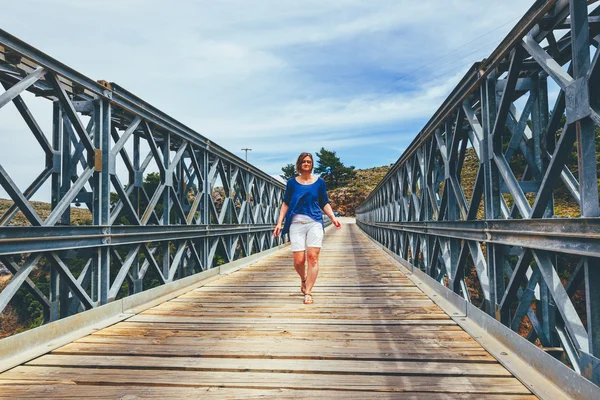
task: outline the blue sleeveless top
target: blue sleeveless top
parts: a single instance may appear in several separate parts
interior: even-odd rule
[[[323,224],[322,210],[329,202],[326,190],[325,181],[319,177],[313,184],[299,184],[295,178],[288,180],[285,193],[282,201],[287,204],[289,208],[285,218],[284,226],[282,231],[282,235],[288,234],[293,215],[298,214],[306,215],[315,221]]]

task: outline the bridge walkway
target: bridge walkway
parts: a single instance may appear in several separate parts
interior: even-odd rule
[[[355,399],[373,398],[434,399],[443,398],[492,399],[528,399],[536,397],[405,276],[396,266],[349,218],[341,231],[328,230],[321,258],[319,279],[313,291],[315,304],[303,305],[299,279],[292,268],[289,248],[172,300],[67,345],[0,375],[0,398],[273,398],[336,398]]]

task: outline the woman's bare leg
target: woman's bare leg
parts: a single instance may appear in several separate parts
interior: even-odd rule
[[[305,262],[306,258],[306,253],[304,250],[302,251],[293,252],[294,260],[294,267],[296,271],[300,277],[302,281],[305,281],[307,278]]]
[[[318,274],[318,262],[320,251],[320,247],[308,247],[307,253],[308,263],[308,269],[306,285],[306,293],[311,293],[313,287],[316,281]]]

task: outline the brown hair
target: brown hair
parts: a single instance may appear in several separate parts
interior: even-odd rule
[[[296,170],[299,174],[301,172],[301,168],[303,159],[308,156],[311,160],[313,164],[312,163],[311,171],[312,173],[312,168],[314,168],[314,162],[312,154],[307,152],[302,152],[298,157],[296,163]]]

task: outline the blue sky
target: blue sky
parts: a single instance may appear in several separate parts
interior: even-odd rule
[[[91,78],[115,82],[212,140],[243,158],[241,148],[250,147],[249,161],[269,174],[278,174],[283,165],[293,162],[300,151],[335,150],[345,164],[363,168],[394,163],[467,69],[468,64],[486,57],[532,4],[531,0],[428,0],[419,2],[406,0],[212,0],[197,1],[113,0],[22,0],[2,5],[0,27]],[[15,158],[13,137],[19,134],[21,146],[28,146],[27,129],[12,111],[1,109],[0,117],[0,158],[13,158],[10,167],[20,179],[31,181],[39,167],[32,169],[30,165],[44,162],[25,155]],[[47,105],[36,104],[31,107],[48,116]]]

